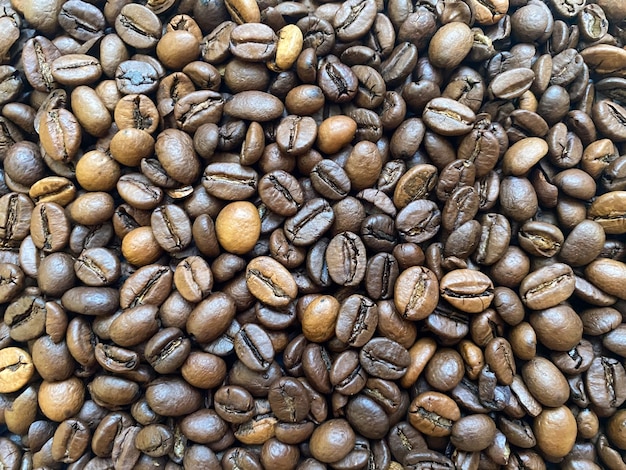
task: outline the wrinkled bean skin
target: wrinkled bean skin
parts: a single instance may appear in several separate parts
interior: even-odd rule
[[[0,469],[190,469],[261,470],[623,469],[626,465],[626,4],[625,0],[178,0],[3,0],[0,5]]]

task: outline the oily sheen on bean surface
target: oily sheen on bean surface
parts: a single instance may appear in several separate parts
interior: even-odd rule
[[[626,0],[0,0],[0,469],[446,470],[626,469]]]

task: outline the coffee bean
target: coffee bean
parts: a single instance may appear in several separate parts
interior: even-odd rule
[[[360,238],[356,235],[350,232],[342,232],[336,236],[330,241],[326,250],[325,256],[329,274],[331,278],[336,283],[340,285],[349,286],[357,285],[364,278],[366,266],[365,248]]]
[[[335,17],[333,23],[338,38],[343,41],[348,42],[355,40],[364,35],[370,28],[374,22],[376,14],[375,4],[366,0],[352,0],[342,5]]]
[[[74,419],[69,419],[60,423],[53,437],[51,450],[52,456],[56,461],[60,461],[66,463],[74,463],[83,453],[89,444],[90,432],[82,421]]]
[[[325,463],[334,462],[339,460],[347,455],[353,447],[356,439],[353,429],[345,419],[333,419],[325,422],[313,432],[310,443],[312,455],[318,460]]]
[[[51,73],[54,79],[60,84],[72,86],[86,85],[95,82],[100,78],[102,71],[101,64],[95,57],[85,54],[66,54],[54,60],[51,65]]]
[[[457,405],[450,397],[438,392],[424,392],[416,397],[412,402],[408,413],[409,422],[417,429],[426,435],[438,437],[446,436],[451,434],[454,423],[461,418],[460,411]]]
[[[136,47],[140,49],[147,49],[155,47],[161,36],[161,23],[158,17],[148,8],[141,5],[134,4],[132,5],[125,5],[119,12],[114,24],[116,31],[122,40],[132,47]]]
[[[249,324],[242,327],[237,334],[234,341],[235,351],[239,359],[249,368],[256,371],[266,371],[270,366],[274,357],[274,349],[270,339],[266,332],[258,326],[253,324]]]
[[[429,47],[428,54],[433,65],[437,67],[453,69],[462,61],[469,52],[472,46],[472,34],[470,29],[464,23],[455,21],[443,26],[436,32],[431,40]]]
[[[320,4],[151,0],[143,4],[48,0],[4,7],[0,12],[0,105],[0,300],[6,303],[0,329],[0,351],[20,356],[1,370],[8,388],[0,399],[5,434],[0,439],[0,460],[6,468],[21,466],[245,468],[468,468],[619,467],[623,440],[619,431],[625,393],[623,299],[626,174],[622,149],[625,93],[624,6],[615,0],[585,2],[451,1],[416,5],[400,0],[383,5],[370,0]]]
[[[230,51],[237,57],[243,60],[253,62],[263,62],[273,57],[276,51],[276,44],[278,39],[276,35],[269,26],[259,23],[246,23],[238,26],[233,29],[230,36]]]
[[[566,401],[569,396],[569,388],[565,378],[553,363],[543,358],[537,357],[526,363],[522,369],[522,374],[525,383],[535,398],[544,406],[555,407],[561,406]]]
[[[455,446],[459,448],[470,452],[479,450],[486,447],[491,444],[495,436],[496,428],[495,424],[492,419],[485,415],[477,414],[463,417],[454,423],[452,427],[451,442],[455,442]]]
[[[394,302],[401,316],[406,319],[415,320],[426,318],[436,307],[439,297],[438,292],[439,284],[435,275],[432,271],[427,268],[414,266],[404,270],[397,279],[395,287]]]
[[[65,109],[58,109],[42,114],[41,119],[39,124],[40,128],[41,142],[43,148],[53,160],[66,162],[72,160],[78,153],[82,131],[75,116],[69,111]]]
[[[0,377],[0,385],[3,393],[11,393],[20,390],[24,385],[30,381],[35,370],[30,354],[22,349],[15,347],[3,348],[0,358],[2,365]]]
[[[576,428],[575,419],[567,407],[561,406],[557,408],[546,408],[535,420],[533,426],[533,430],[537,440],[537,446],[548,455],[556,457],[566,454],[570,451],[574,444],[576,433]],[[548,438],[549,434],[553,438]],[[554,436],[559,436],[555,440]]]
[[[461,135],[468,133],[475,120],[475,115],[471,109],[464,105],[448,98],[435,98],[428,103],[424,109],[423,118],[426,125],[439,134],[448,136]]]
[[[527,307],[535,309],[549,308],[568,298],[574,290],[574,281],[570,267],[560,263],[555,264],[541,268],[525,277],[520,286],[520,291],[521,297]]]

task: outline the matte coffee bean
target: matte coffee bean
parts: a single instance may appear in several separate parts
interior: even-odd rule
[[[0,357],[2,364],[2,371],[0,375],[0,385],[3,393],[10,393],[15,392],[22,388],[31,378],[35,369],[30,354],[22,349],[15,347],[3,348]]]

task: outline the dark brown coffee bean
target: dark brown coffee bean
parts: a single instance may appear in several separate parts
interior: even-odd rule
[[[342,199],[347,195],[351,188],[351,183],[349,178],[344,169],[332,160],[324,159],[314,166],[311,172],[311,182],[316,191],[326,198],[334,200]]]
[[[419,199],[409,203],[399,212],[396,221],[396,228],[404,241],[414,243],[420,243],[429,240],[435,236],[441,227],[441,213],[437,206],[434,202],[423,199]]]
[[[490,279],[483,274],[477,271],[460,269],[452,271],[444,276],[440,283],[441,296],[458,309],[471,313],[477,313],[484,310],[490,305],[493,298],[493,285]]]
[[[119,293],[116,289],[97,287],[74,287],[63,294],[61,300],[62,304],[67,310],[87,315],[108,315],[113,313],[119,307]]]
[[[149,383],[146,387],[145,396],[149,405],[154,411],[162,416],[180,416],[189,415],[201,407],[201,395],[199,391],[188,384],[183,380],[174,376],[162,376]]]
[[[317,84],[322,90],[327,99],[335,103],[343,103],[351,101],[356,95],[358,88],[358,79],[350,67],[340,62],[336,56],[330,55],[323,58],[320,62],[318,69]]]
[[[349,42],[357,39],[364,35],[368,32],[374,22],[376,15],[376,11],[375,4],[366,0],[352,0],[343,4],[334,18],[333,25],[335,27],[337,38],[345,42]]]
[[[310,406],[306,389],[302,386],[300,382],[292,378],[280,378],[272,384],[269,391],[268,398],[272,410],[277,417],[283,421],[294,423],[302,421],[308,413]]]
[[[371,339],[375,331],[378,320],[378,310],[373,301],[364,296],[356,295],[352,295],[342,302],[337,319],[335,330],[338,339],[345,343],[355,347],[361,347]]]
[[[360,361],[362,366],[369,374],[384,379],[393,380],[403,376],[410,361],[409,355],[407,350],[396,342],[386,338],[373,338],[362,347],[360,354]]]
[[[234,341],[235,347],[235,351],[239,359],[248,367],[256,371],[264,371],[269,368],[273,360],[275,352],[270,339],[266,332],[261,328],[254,324],[247,324],[242,327],[237,334]]]
[[[104,369],[115,373],[119,373],[130,370],[136,369],[139,365],[139,356],[133,351],[113,345],[109,345],[102,343],[97,343],[95,350],[95,356],[97,361]]]

